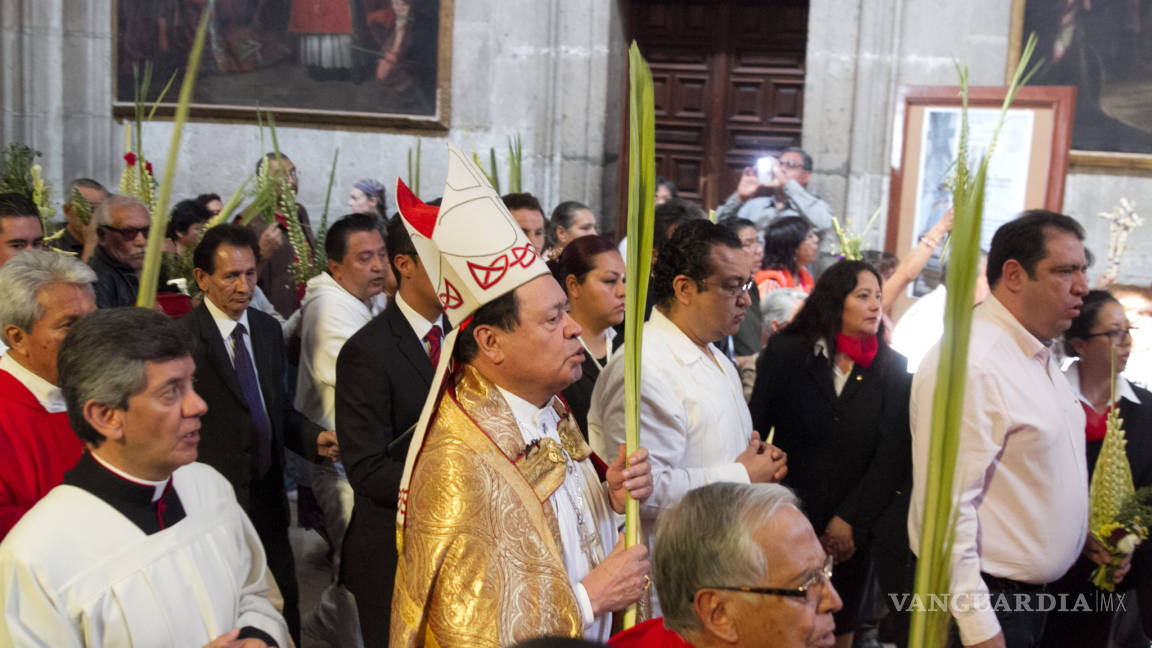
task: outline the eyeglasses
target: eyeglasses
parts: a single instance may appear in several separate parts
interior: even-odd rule
[[[138,227],[133,227],[119,228],[107,225],[101,225],[103,229],[115,232],[126,241],[133,241],[142,233],[147,240],[150,229],[150,226]]]
[[[825,559],[823,566],[812,574],[801,586],[793,588],[765,588],[743,587],[724,587],[720,586],[701,588],[757,594],[809,599],[809,592],[813,592],[829,583],[833,573],[833,557],[829,554]]]
[[[1090,334],[1083,336],[1086,339],[1101,336],[1107,336],[1113,344],[1119,345],[1126,340],[1131,341],[1131,333],[1134,327],[1130,327],[1122,329],[1118,329],[1102,332]]]
[[[756,285],[753,277],[749,277],[737,285],[730,285],[721,284],[716,287],[720,293],[728,296],[733,299],[737,299],[744,293],[749,291]],[[708,283],[706,279],[703,283],[707,285]]]
[[[780,161],[780,164],[787,168],[795,170],[804,168],[804,163],[799,161],[791,160],[785,161]]]

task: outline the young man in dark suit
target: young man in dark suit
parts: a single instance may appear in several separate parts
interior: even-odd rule
[[[395,526],[398,491],[408,447],[407,430],[417,423],[431,385],[446,325],[439,299],[399,216],[388,227],[387,251],[400,288],[384,312],[365,325],[344,344],[337,360],[336,415],[344,465],[356,496],[352,518],[345,536],[341,579],[355,596],[365,648],[387,645],[392,594],[397,560]]]
[[[297,642],[299,637],[298,589],[288,531],[290,516],[284,482],[285,445],[307,458],[313,455],[339,457],[334,431],[324,431],[293,409],[284,392],[284,348],[281,327],[275,319],[248,306],[254,294],[259,242],[249,229],[233,225],[219,225],[208,230],[193,253],[194,274],[205,300],[180,321],[196,336],[198,344],[194,354],[196,387],[210,408],[202,418],[199,460],[219,470],[234,487],[237,499],[250,517],[265,548],[269,565],[284,598],[284,615]]]

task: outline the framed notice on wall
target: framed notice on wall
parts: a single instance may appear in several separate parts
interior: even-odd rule
[[[114,115],[132,117],[137,87],[146,67],[151,69],[151,80],[143,97],[147,105],[155,101],[170,77],[178,75],[157,114],[173,114],[180,80],[201,14],[209,11],[208,30],[191,107],[192,118],[255,121],[257,109],[275,114],[277,120],[318,126],[345,125],[436,131],[448,130],[453,0],[202,0],[113,0],[113,34]]]
[[[955,86],[907,86],[900,88],[893,146],[888,222],[885,249],[898,253],[907,250],[951,208],[951,178],[958,153],[962,122],[960,90]],[[1020,90],[1002,126],[988,170],[985,207],[980,245],[986,250],[997,227],[1026,209],[1043,208],[1061,211],[1076,91],[1075,87],[1025,87]],[[1006,92],[1005,87],[975,87],[969,89],[969,168],[975,169],[982,156],[987,152]],[[922,294],[935,286],[931,271],[913,286],[913,295]],[[935,259],[928,268],[938,267]]]

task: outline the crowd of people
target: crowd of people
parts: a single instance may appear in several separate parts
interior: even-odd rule
[[[861,260],[839,259],[831,242],[832,207],[808,190],[814,160],[801,149],[785,148],[767,181],[748,168],[713,221],[666,180],[657,179],[653,259],[643,328],[639,402],[629,403],[624,343],[626,242],[601,235],[592,209],[569,199],[548,212],[529,192],[498,196],[470,159],[450,148],[444,195],[424,203],[400,183],[390,211],[385,185],[367,178],[350,189],[348,213],[317,237],[302,205],[297,214],[308,247],[323,246],[325,271],[301,282],[285,217],[211,224],[224,207],[215,192],[177,202],[167,223],[165,254],[192,259],[189,277],[161,276],[157,289],[175,296],[154,309],[135,308],[152,216],[145,202],[81,177],[69,185],[93,207],[87,220],[65,204],[63,232],[47,241],[31,197],[0,193],[0,646],[292,646],[305,634],[335,646],[839,646],[905,645],[910,609],[895,602],[914,589],[945,297],[944,283],[901,314],[896,300],[933,259],[953,223],[949,212],[901,258],[877,252]],[[1113,558],[1088,532],[1088,486],[1112,407],[1123,417],[1134,485],[1152,485],[1152,393],[1121,376],[1133,350],[1133,312],[1105,289],[1089,289],[1083,227],[1069,216],[1034,209],[1001,226],[980,261],[957,464],[950,597],[1013,596],[1014,605],[954,608],[953,641],[969,646],[1146,646],[1152,633],[1152,559],[1142,544],[1115,574],[1132,612],[1045,610],[1029,602],[1044,594],[1091,594],[1090,572]],[[292,499],[330,547],[331,579],[313,609],[302,609],[289,531]],[[620,533],[627,497],[640,501],[641,543],[626,548]],[[259,161],[297,191],[295,165],[271,154]],[[641,448],[625,456],[625,418],[638,407]],[[620,633],[620,612],[635,603],[643,622]]]

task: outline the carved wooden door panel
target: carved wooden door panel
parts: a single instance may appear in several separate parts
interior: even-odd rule
[[[682,197],[699,202],[707,208],[718,206],[735,188],[740,170],[762,155],[800,143],[808,4],[807,0],[676,2],[668,0],[632,0],[629,5],[629,30],[652,68],[655,94],[657,174],[676,182]]]

